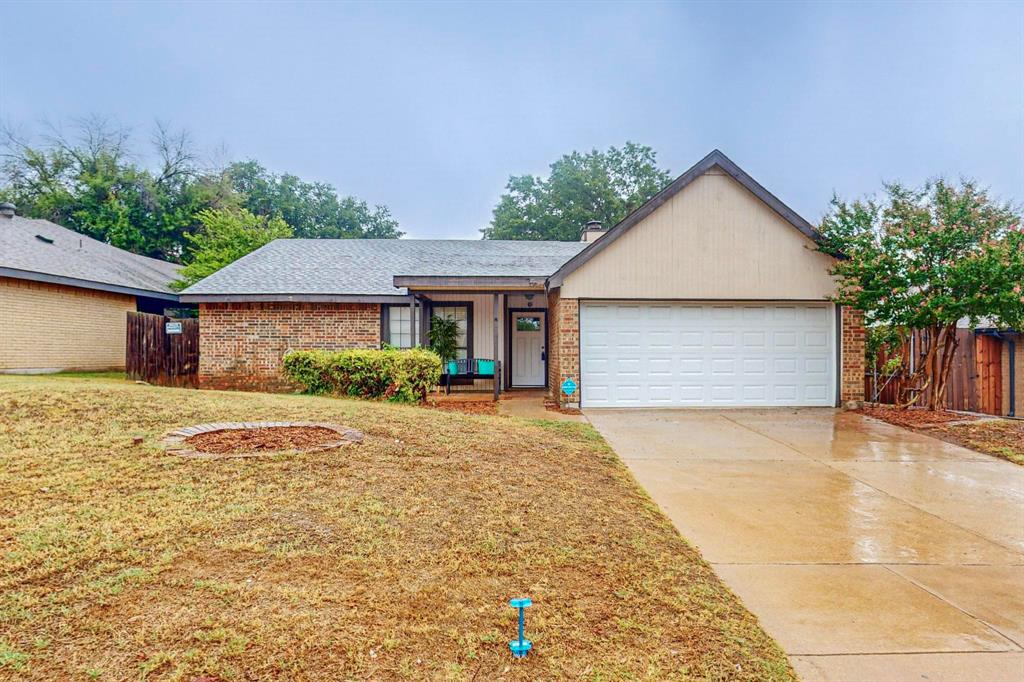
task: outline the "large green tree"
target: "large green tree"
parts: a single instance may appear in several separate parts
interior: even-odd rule
[[[179,261],[187,244],[185,236],[199,225],[195,215],[201,210],[231,205],[233,192],[215,177],[202,173],[186,132],[173,132],[158,123],[152,137],[150,155],[156,158],[155,169],[144,168],[134,161],[127,130],[94,117],[77,122],[69,135],[54,130],[37,142],[31,142],[6,130],[0,164],[0,200],[15,202],[22,215],[47,219],[118,247],[143,255]]]
[[[280,217],[293,229],[296,237],[305,238],[398,238],[403,234],[398,228],[398,224],[385,206],[369,207],[366,202],[350,196],[339,197],[334,187],[326,183],[304,181],[295,175],[287,174],[276,175],[268,171],[255,160],[232,163],[224,172],[233,189],[240,194],[242,205],[254,214]]]
[[[485,239],[555,240],[574,241],[579,239],[581,229],[588,221],[597,220],[609,227],[618,222],[665,186],[671,179],[669,171],[658,167],[654,150],[647,146],[628,142],[621,148],[612,147],[605,151],[593,150],[587,153],[573,152],[562,157],[553,163],[547,178],[531,175],[511,176],[495,210],[490,226],[482,230]]]
[[[180,270],[180,279],[173,284],[176,289],[183,289],[208,276],[245,255],[276,239],[286,239],[293,236],[293,231],[281,218],[274,216],[257,216],[243,208],[200,211],[197,216],[203,227],[195,233],[186,235],[190,243],[188,264]]]
[[[386,206],[371,207],[355,197],[341,196],[328,184],[307,182],[293,175],[274,175],[253,160],[218,169],[204,168],[186,132],[173,132],[158,122],[147,148],[135,148],[127,130],[103,119],[91,118],[76,122],[67,134],[55,129],[40,137],[22,136],[5,129],[0,140],[0,201],[14,202],[23,216],[47,219],[131,252],[188,264],[196,252],[189,237],[205,229],[199,216],[205,211],[244,208],[256,216],[281,219],[300,237],[361,237],[396,238],[402,235]],[[148,166],[138,162],[139,157],[153,160]]]
[[[965,180],[957,184],[939,179],[917,189],[895,184],[886,185],[884,199],[846,202],[833,198],[832,208],[821,224],[821,250],[837,257],[832,271],[840,284],[836,302],[863,310],[868,326],[888,330],[898,341],[904,405],[919,403],[927,396],[926,406],[932,410],[942,407],[951,365],[957,345],[956,329],[959,320],[973,326],[983,320],[996,326],[1020,329],[1024,323],[1024,233],[1019,212],[1011,205],[995,201],[973,181]],[[911,354],[908,339],[913,330],[926,330]]]

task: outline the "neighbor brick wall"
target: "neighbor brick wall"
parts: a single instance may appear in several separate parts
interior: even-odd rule
[[[549,392],[561,404],[578,403],[582,384],[580,374],[579,343],[579,299],[561,298],[558,291],[549,292],[548,303],[549,323],[551,327],[551,336],[549,346],[548,368],[549,374]],[[567,399],[561,391],[561,385],[565,379],[571,377],[577,384],[578,388],[571,399]]]
[[[287,350],[366,348],[378,348],[380,344],[380,306],[376,304],[339,303],[205,303],[199,306],[200,330],[200,355],[199,382],[201,388],[278,391],[285,391],[297,388],[281,374],[282,358]]]
[[[1002,415],[1008,415],[1010,410],[1010,356],[1009,352],[1010,346],[1008,339],[1012,338],[1015,343],[1015,416],[1020,417],[1024,416],[1024,334],[1007,335],[1002,344],[1002,356],[1001,360],[1002,370]]]
[[[136,310],[136,300],[133,296],[11,278],[0,277],[0,371],[41,370],[123,370],[125,366],[125,349],[127,312]]]
[[[864,378],[866,362],[865,357],[865,331],[862,312],[844,305],[841,309],[841,376],[840,397],[843,404],[852,401],[859,402],[865,400],[864,389]]]

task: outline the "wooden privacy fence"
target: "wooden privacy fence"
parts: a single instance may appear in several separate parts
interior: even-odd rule
[[[199,319],[174,319],[159,315],[137,312],[127,312],[126,372],[129,378],[165,386],[196,387],[199,363]],[[167,333],[167,323],[172,323],[175,332],[180,324],[180,333]]]
[[[958,344],[951,367],[945,395],[944,405],[945,409],[985,413],[996,415],[1002,414],[1002,341],[996,337],[977,333],[970,329],[957,329]],[[896,404],[899,400],[901,380],[883,375],[883,367],[893,354],[886,348],[880,352],[874,371],[869,370],[865,377],[865,395],[868,400],[888,404]],[[915,349],[920,347],[922,335],[927,334],[925,330],[916,330],[913,335]],[[927,390],[919,403],[927,402]]]

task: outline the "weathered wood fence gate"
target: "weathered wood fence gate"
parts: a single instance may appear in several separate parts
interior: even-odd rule
[[[196,387],[199,363],[199,319],[174,319],[159,315],[137,312],[127,312],[126,372],[129,378],[165,386]],[[172,323],[172,332],[177,331],[180,324],[180,333],[168,333],[168,323]]]
[[[977,333],[970,329],[957,329],[958,344],[950,370],[949,378],[944,399],[944,408],[952,410],[978,412],[996,415],[1002,414],[1002,341],[992,336]],[[883,366],[891,356],[883,349],[879,356],[876,368],[868,370],[865,379],[865,395],[868,400],[888,404],[897,404],[901,386],[899,378],[891,379],[883,374]],[[921,344],[920,338],[924,331],[914,331],[915,348]],[[921,403],[927,400],[926,391]]]

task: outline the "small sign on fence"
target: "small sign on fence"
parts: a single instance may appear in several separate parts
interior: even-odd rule
[[[126,348],[126,372],[131,379],[158,385],[185,387],[193,387],[197,385],[199,357],[199,319],[185,319],[175,320],[161,315],[132,311],[127,313]]]

